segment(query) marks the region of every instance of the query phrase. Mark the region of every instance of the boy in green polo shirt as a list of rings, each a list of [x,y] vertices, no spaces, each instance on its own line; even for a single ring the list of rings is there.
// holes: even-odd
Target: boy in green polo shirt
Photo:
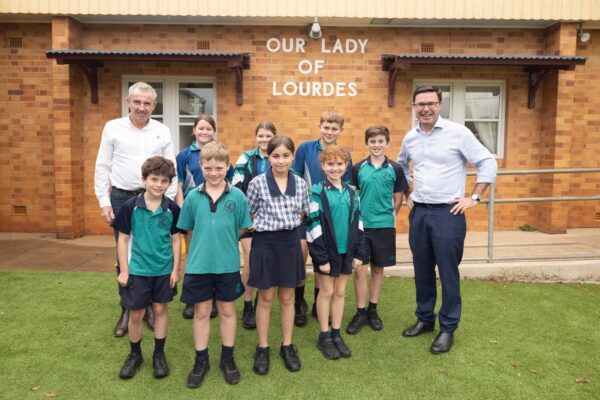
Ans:
[[[221,335],[222,343],[220,367],[228,384],[239,383],[240,375],[233,357],[236,329],[236,311],[234,301],[245,292],[240,275],[240,259],[238,243],[239,237],[252,225],[246,198],[242,191],[228,183],[225,179],[229,164],[229,153],[225,145],[219,142],[211,142],[204,146],[200,163],[205,182],[188,194],[184,202],[178,224],[178,228],[192,231],[181,299],[185,304],[194,304],[193,330],[196,354],[195,364],[187,379],[187,385],[190,389],[199,387],[209,369],[208,346],[210,330],[210,317],[213,295],[216,300],[221,324]]]
[[[123,379],[133,378],[143,361],[141,350],[142,323],[146,307],[151,301],[155,317],[155,345],[153,357],[153,374],[156,379],[170,375],[164,352],[168,323],[167,303],[171,301],[176,293],[176,284],[179,279],[179,265],[181,250],[179,231],[176,227],[180,208],[164,195],[175,175],[174,162],[159,156],[148,158],[142,165],[142,179],[146,191],[125,202],[112,224],[119,232],[117,250],[121,269],[117,279],[119,284],[126,289],[122,301],[122,306],[131,310],[128,325],[131,351],[119,373],[119,377]]]
[[[377,125],[368,128],[365,133],[365,142],[371,155],[353,166],[351,178],[351,183],[359,190],[364,231],[364,251],[371,267],[370,298],[368,308],[366,308],[367,288],[367,264],[354,269],[354,283],[357,307],[357,311],[346,329],[348,334],[356,334],[368,323],[374,331],[383,329],[383,323],[377,312],[377,306],[383,278],[383,267],[396,265],[396,241],[395,218],[401,206],[403,193],[408,190],[408,185],[402,169],[400,165],[384,156],[390,139],[389,131],[385,126]]]

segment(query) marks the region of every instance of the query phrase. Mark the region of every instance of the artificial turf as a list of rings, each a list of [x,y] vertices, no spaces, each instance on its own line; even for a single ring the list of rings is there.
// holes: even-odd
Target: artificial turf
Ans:
[[[153,334],[145,328],[142,345],[145,361],[137,375],[129,381],[119,380],[117,374],[129,350],[128,338],[112,338],[111,329],[118,316],[115,275],[100,273],[2,272],[0,278],[0,399],[44,399],[55,396],[60,399],[261,399],[293,399],[589,399],[600,398],[600,285],[543,284],[478,281],[462,281],[463,316],[452,352],[435,356],[428,351],[435,332],[410,339],[401,337],[402,329],[414,322],[414,285],[411,279],[386,278],[378,310],[384,322],[384,331],[376,332],[367,327],[355,336],[343,335],[353,353],[351,358],[332,361],[325,360],[315,346],[319,328],[313,317],[306,327],[294,329],[294,342],[299,350],[302,366],[300,373],[289,373],[284,367],[278,353],[280,339],[279,316],[274,308],[270,332],[271,368],[269,375],[259,377],[252,372],[252,357],[256,344],[256,332],[238,327],[235,357],[243,379],[238,385],[230,386],[225,383],[218,365],[220,350],[218,319],[213,320],[210,346],[211,369],[202,387],[194,390],[186,389],[185,382],[194,360],[191,322],[181,318],[182,305],[178,300],[171,303],[169,331],[166,348],[172,375],[159,381],[152,377]],[[349,281],[343,330],[354,312],[353,287]],[[312,281],[308,281],[306,294],[312,294]]]

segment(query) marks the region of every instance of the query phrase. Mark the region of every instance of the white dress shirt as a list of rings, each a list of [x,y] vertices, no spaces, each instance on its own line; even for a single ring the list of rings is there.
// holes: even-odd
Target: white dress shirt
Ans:
[[[96,161],[94,186],[96,195],[102,208],[110,205],[110,190],[111,186],[130,191],[138,190],[144,187],[141,178],[141,167],[145,160],[153,156],[162,156],[171,160],[175,165],[175,160],[170,132],[168,127],[161,123],[152,119],[141,129],[135,128],[128,116],[107,122],[103,130],[101,141]],[[177,181],[175,177],[166,193],[167,197],[173,199],[177,190]]]
[[[497,173],[497,163],[493,156],[477,139],[469,129],[464,126],[448,120],[439,116],[432,130],[426,134],[418,125],[407,133],[403,140],[397,161],[403,169],[406,177],[410,184],[409,161],[413,162],[413,171],[414,185],[411,197],[413,201],[421,203],[439,204],[447,203],[465,196],[467,162],[471,163],[477,170],[477,183],[494,183]]]

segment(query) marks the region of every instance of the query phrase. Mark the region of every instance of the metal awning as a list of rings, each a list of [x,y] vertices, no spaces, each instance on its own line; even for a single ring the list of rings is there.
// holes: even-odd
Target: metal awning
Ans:
[[[104,62],[134,61],[147,62],[183,62],[226,63],[228,67],[233,69],[236,75],[236,97],[238,106],[243,104],[243,69],[250,69],[250,53],[220,52],[206,52],[200,51],[196,52],[176,51],[138,51],[116,50],[111,51],[99,50],[71,50],[50,50],[45,53],[48,59],[56,59],[57,64],[64,64],[75,65],[80,68],[90,84],[92,103],[98,104],[98,89],[97,70],[104,66]]]
[[[524,67],[524,72],[529,73],[529,89],[528,108],[534,108],[536,91],[543,79],[552,72],[558,70],[574,70],[576,65],[584,65],[587,57],[573,56],[520,55],[485,55],[421,54],[401,54],[397,55],[383,54],[381,57],[384,71],[389,71],[388,86],[388,106],[392,107],[394,103],[395,82],[398,71],[410,69],[414,65],[437,65],[492,66],[513,66]]]

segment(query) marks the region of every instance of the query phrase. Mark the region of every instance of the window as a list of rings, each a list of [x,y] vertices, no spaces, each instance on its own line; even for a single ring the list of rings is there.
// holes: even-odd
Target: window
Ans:
[[[216,119],[216,81],[209,78],[138,76],[127,76],[123,78],[122,88],[123,98],[127,97],[129,87],[134,83],[140,81],[146,82],[154,87],[157,92],[157,104],[152,117],[168,126],[171,132],[174,148],[177,153],[191,144],[193,140],[192,131],[194,119],[198,114],[207,113]],[[129,112],[126,102],[123,103],[122,113],[125,117]]]
[[[414,82],[415,87],[419,84],[428,83],[439,87],[442,91],[442,107],[439,113],[442,117],[467,126],[487,149],[498,158],[503,158],[504,142],[504,126],[505,120],[504,116],[505,104],[505,83],[501,81],[485,81],[461,80],[449,81],[445,80],[435,81],[419,81]],[[413,127],[418,123],[413,109]]]

